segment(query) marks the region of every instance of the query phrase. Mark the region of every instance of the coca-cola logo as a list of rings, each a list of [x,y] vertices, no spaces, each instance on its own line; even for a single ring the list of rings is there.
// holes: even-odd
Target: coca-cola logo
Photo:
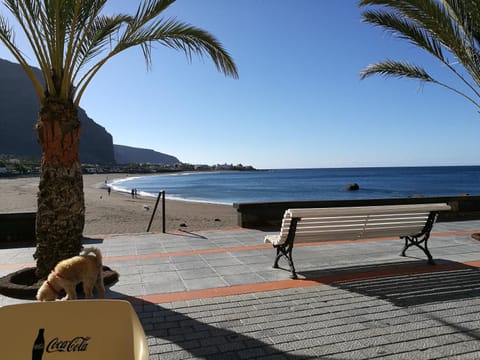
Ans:
[[[62,340],[57,337],[52,339],[48,344],[46,348],[46,352],[50,353],[57,352],[80,352],[87,351],[88,343],[90,337],[77,336],[69,340]]]

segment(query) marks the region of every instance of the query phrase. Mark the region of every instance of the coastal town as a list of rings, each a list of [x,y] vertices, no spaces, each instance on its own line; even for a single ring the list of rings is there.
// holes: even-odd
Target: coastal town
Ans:
[[[180,163],[170,164],[137,163],[123,164],[82,164],[82,173],[87,174],[120,173],[164,173],[190,171],[251,171],[256,170],[253,166],[238,164],[217,164],[213,165]],[[40,162],[38,159],[24,158],[14,156],[0,155],[0,177],[6,177],[28,175],[38,175],[40,172]]]

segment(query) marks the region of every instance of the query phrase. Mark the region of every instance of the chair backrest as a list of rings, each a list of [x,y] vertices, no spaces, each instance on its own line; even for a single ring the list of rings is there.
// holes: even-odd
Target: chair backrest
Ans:
[[[413,204],[411,205],[388,205],[353,207],[315,208],[289,209],[285,212],[280,233],[279,243],[285,243],[293,218],[297,219],[295,235],[295,241],[300,242],[317,241],[348,240],[396,236],[405,236],[418,235],[424,228],[431,212],[445,211],[450,210],[450,206],[446,204]]]
[[[5,306],[0,308],[0,358],[5,359],[35,359],[51,360],[59,359],[118,360],[147,360],[149,356],[147,340],[142,326],[135,312],[129,302],[121,300],[75,300],[71,301],[39,302]]]

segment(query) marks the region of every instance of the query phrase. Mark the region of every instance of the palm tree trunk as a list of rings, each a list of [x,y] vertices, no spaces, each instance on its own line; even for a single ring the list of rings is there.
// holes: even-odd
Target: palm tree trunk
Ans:
[[[36,128],[39,142],[43,152],[42,156],[39,189],[37,202],[36,235],[37,248],[34,257],[37,261],[37,276],[44,279],[59,261],[79,254],[82,248],[82,236],[85,218],[85,211],[82,174],[79,153],[80,124],[77,111],[72,102],[56,99],[46,98],[42,104]]]

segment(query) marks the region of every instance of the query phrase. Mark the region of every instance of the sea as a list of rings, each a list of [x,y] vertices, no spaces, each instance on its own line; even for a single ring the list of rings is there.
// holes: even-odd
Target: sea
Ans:
[[[437,166],[433,167],[385,167],[285,169],[242,171],[184,172],[126,178],[108,183],[114,191],[131,192],[131,189],[137,189],[137,195],[157,197],[160,191],[165,191],[166,198],[202,202],[225,204],[241,203],[316,200],[339,200],[441,196],[480,195],[480,166]],[[347,185],[357,183],[360,188],[355,191],[347,190]]]

